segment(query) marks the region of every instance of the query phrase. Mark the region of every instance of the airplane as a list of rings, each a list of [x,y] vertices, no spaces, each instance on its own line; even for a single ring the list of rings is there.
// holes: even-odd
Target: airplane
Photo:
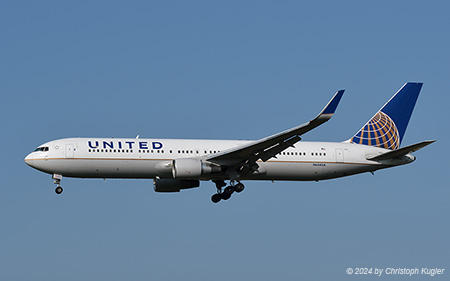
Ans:
[[[309,122],[258,140],[205,140],[169,139],[113,138],[68,138],[51,141],[43,144],[26,156],[25,163],[38,170],[52,175],[56,187],[55,192],[60,195],[63,190],[61,183],[62,177],[85,178],[102,178],[153,179],[155,192],[172,192],[199,187],[201,181],[212,181],[215,185],[217,192],[210,197],[213,203],[229,199],[233,193],[240,193],[245,189],[242,181],[253,180],[288,181],[317,181],[338,178],[393,167],[408,164],[416,160],[412,153],[434,142],[425,141],[400,148],[404,135],[423,83],[408,82],[351,138],[342,142],[311,142],[301,141],[302,135],[328,121],[333,116],[345,90],[339,90],[317,116]]]

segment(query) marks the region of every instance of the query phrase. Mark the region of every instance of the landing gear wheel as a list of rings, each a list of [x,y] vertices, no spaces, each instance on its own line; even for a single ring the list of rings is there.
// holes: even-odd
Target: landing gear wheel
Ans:
[[[242,183],[237,183],[239,184],[236,184],[234,188],[237,193],[239,193],[243,191],[245,187],[244,186]]]
[[[223,199],[221,198],[221,194],[217,193],[213,195],[212,195],[211,199],[213,203],[217,203],[221,201],[219,200]]]
[[[229,200],[234,192],[239,193],[243,191],[244,189],[244,184],[243,184],[239,181],[235,179],[236,180],[230,180],[229,185],[228,184],[227,188],[224,180],[212,180],[215,184],[216,185],[217,193],[213,195],[212,194],[211,200],[213,203],[217,203],[221,201],[222,200]],[[226,188],[222,189],[224,187]]]
[[[57,194],[61,194],[63,192],[63,188],[61,186],[57,186],[55,190],[55,191]]]
[[[233,186],[228,186],[224,189],[224,193],[231,195],[234,191],[235,191]]]
[[[228,200],[231,196],[231,194],[225,193],[226,192],[220,194],[221,198],[221,199],[226,200]]]

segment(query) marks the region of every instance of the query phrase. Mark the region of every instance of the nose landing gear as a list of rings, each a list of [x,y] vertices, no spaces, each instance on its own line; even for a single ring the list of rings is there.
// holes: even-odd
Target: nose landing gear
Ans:
[[[230,185],[228,186],[222,191],[222,187],[226,186],[226,183],[222,180],[218,181],[212,181],[216,184],[217,192],[216,194],[212,195],[211,199],[213,203],[217,203],[221,201],[222,200],[228,200],[234,192],[239,193],[243,191],[245,187],[244,186],[241,182],[237,181],[237,183],[233,180],[230,181]]]
[[[55,190],[55,191],[57,194],[61,194],[63,191],[63,189],[60,184],[62,179],[62,175],[57,174],[53,174],[52,179],[54,180],[54,184],[57,184],[57,186]]]

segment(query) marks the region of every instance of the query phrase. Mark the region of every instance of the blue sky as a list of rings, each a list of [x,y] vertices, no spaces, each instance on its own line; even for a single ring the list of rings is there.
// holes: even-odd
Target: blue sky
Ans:
[[[447,115],[450,54],[448,3],[444,1],[318,1],[314,2],[286,1],[3,1],[0,5],[0,81],[3,160],[1,164],[0,215],[0,280],[369,280],[397,280],[404,276],[348,276],[344,271],[349,267],[438,267],[450,270],[449,188],[448,183],[449,128]],[[40,144],[53,139],[68,137],[135,137],[233,139],[258,139],[305,122],[314,117],[337,90],[347,89],[332,121],[303,136],[304,141],[341,141],[349,138],[407,81],[425,82],[403,142],[405,146],[427,139],[438,139],[436,143],[416,153],[417,161],[413,164],[379,172],[323,182],[247,182],[245,192],[215,206],[209,199],[216,189],[207,181],[200,188],[173,194],[156,194],[150,180],[101,180],[63,179],[64,194],[56,196],[50,176],[30,169],[22,159]],[[448,272],[433,280],[448,280]],[[407,280],[427,280],[422,276],[413,276]]]

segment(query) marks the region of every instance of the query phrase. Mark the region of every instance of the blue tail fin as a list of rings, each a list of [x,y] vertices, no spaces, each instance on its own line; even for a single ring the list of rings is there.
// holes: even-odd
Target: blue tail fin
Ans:
[[[349,140],[352,143],[367,145],[390,149],[397,149],[399,148],[419,94],[423,83],[415,83],[407,82],[375,115]]]

